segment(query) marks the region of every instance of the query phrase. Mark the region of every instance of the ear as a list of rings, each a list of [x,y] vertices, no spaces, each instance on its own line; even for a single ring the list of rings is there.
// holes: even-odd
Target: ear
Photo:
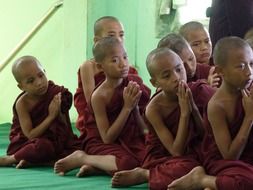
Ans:
[[[152,87],[158,88],[159,86],[157,83],[156,79],[152,77],[150,80],[150,83],[154,86]]]

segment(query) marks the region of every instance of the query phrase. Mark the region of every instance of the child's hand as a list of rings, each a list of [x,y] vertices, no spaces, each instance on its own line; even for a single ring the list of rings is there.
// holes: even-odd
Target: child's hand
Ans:
[[[216,88],[219,86],[220,78],[220,76],[216,73],[215,72],[215,67],[211,67],[211,68],[209,72],[208,79],[208,83],[211,87]]]
[[[50,103],[48,110],[49,111],[49,115],[53,120],[57,115],[58,117],[59,111],[60,113],[61,101],[61,93],[57,93],[59,94],[56,94]]]
[[[242,96],[242,103],[245,113],[245,117],[250,117],[248,118],[253,120],[253,87],[250,91],[246,89],[241,90]]]
[[[192,108],[190,100],[191,92],[189,88],[185,82],[184,81],[180,81],[179,83],[177,95],[178,96],[178,100],[181,112],[181,115],[186,116],[190,114],[192,110]]]
[[[128,84],[128,86],[124,88],[123,94],[124,104],[125,107],[131,110],[137,105],[140,99],[142,91],[141,93],[139,85],[136,82],[130,81]]]

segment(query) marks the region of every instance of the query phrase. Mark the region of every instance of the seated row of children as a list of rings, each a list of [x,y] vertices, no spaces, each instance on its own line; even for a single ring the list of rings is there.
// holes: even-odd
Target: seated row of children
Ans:
[[[0,166],[9,166],[16,165],[16,168],[26,168],[30,166],[45,165],[53,166],[56,174],[63,175],[73,169],[80,168],[77,177],[89,175],[107,174],[112,176],[111,187],[122,187],[145,183],[149,183],[149,188],[153,190],[161,190],[166,189],[179,190],[183,189],[192,190],[203,189],[207,190],[236,189],[247,190],[253,188],[253,155],[251,151],[253,138],[251,130],[253,118],[253,92],[251,85],[253,78],[253,51],[246,41],[237,37],[225,37],[215,45],[212,62],[211,57],[212,47],[207,30],[199,22],[190,22],[182,26],[179,34],[169,34],[160,40],[157,47],[147,55],[146,66],[150,76],[150,81],[157,90],[155,94],[150,98],[151,91],[143,82],[134,68],[129,65],[127,54],[123,44],[124,30],[122,24],[114,17],[105,16],[97,20],[94,26],[94,43],[93,52],[94,58],[82,64],[78,72],[78,87],[74,97],[74,104],[78,112],[77,128],[82,132],[79,138],[72,132],[68,111],[72,104],[72,95],[67,89],[47,80],[44,69],[36,58],[31,56],[24,56],[15,61],[12,67],[12,72],[22,92],[17,98],[13,106],[14,115],[10,135],[10,143],[7,150],[7,156],[0,157]]]

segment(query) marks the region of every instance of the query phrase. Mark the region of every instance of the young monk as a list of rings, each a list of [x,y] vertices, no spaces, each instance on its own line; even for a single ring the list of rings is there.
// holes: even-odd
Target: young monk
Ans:
[[[87,105],[87,102],[90,102],[91,95],[96,85],[105,79],[105,75],[102,69],[98,67],[96,62],[93,57],[92,59],[85,61],[80,67],[78,71],[78,87],[74,96],[74,105],[78,113],[78,117],[76,122],[76,126],[79,131],[85,136],[85,130],[84,121],[86,116],[84,111]],[[117,37],[120,41],[124,42],[124,30],[123,26],[117,18],[110,16],[105,16],[100,18],[95,22],[94,27],[94,44],[99,40],[104,37],[113,36]],[[134,67],[130,67],[129,72],[130,73],[138,74]]]
[[[249,45],[243,40],[238,37],[227,37],[218,41],[214,49],[214,62],[217,67],[217,71],[221,74],[223,81],[221,86],[215,93],[208,104],[207,115],[205,119],[207,131],[203,144],[203,162],[206,172],[200,167],[194,169],[187,175],[169,185],[169,190],[190,189],[208,187],[213,189],[246,190],[253,189],[253,157],[252,153],[253,143],[253,134],[251,130],[253,118],[253,91],[251,86],[253,78],[253,52]],[[206,173],[214,176],[213,183],[203,186],[206,181],[207,177]]]
[[[72,104],[72,94],[64,87],[55,85],[52,81],[48,81],[45,72],[40,63],[34,56],[23,56],[15,61],[12,67],[12,72],[15,78],[18,83],[18,87],[23,91],[17,98],[13,106],[13,121],[9,137],[10,141],[7,151],[7,156],[0,157],[0,166],[9,166],[16,165],[16,168],[23,168],[29,165],[43,165],[51,163],[51,166],[55,160],[66,156],[79,148],[77,138],[72,131],[68,112]]]
[[[212,50],[212,45],[209,34],[206,28],[199,22],[195,21],[191,21],[191,22],[186,23],[180,27],[179,33],[187,40],[191,47],[195,55],[197,62],[202,64],[206,64],[213,65],[212,58],[211,60]]]
[[[206,80],[210,85],[211,86],[215,88],[219,86],[220,77],[218,77],[218,74],[214,72],[215,67],[212,67],[206,64],[203,64],[197,63],[196,58],[188,42],[181,35],[174,33],[170,33],[161,39],[158,44],[158,48],[167,47],[171,49],[179,55],[183,62],[184,66],[186,70],[187,78],[187,82],[195,81],[200,80]]]
[[[186,174],[194,168],[199,165],[197,154],[198,154],[203,130],[202,123],[202,119],[195,101],[200,105],[205,105],[212,95],[214,91],[208,84],[200,81],[186,84],[186,72],[181,59],[175,52],[167,48],[159,48],[152,51],[148,56],[146,64],[151,77],[150,81],[154,87],[161,89],[152,98],[146,108],[145,114],[149,124],[149,133],[146,139],[146,147],[147,155],[142,168],[136,168],[132,170],[119,172],[115,173],[112,179],[112,186],[115,187],[135,185],[145,182],[149,182],[149,188],[152,190],[162,190],[167,189],[167,185],[176,179]]]
[[[55,163],[55,172],[62,175],[73,168],[82,167],[77,175],[81,176],[85,175],[91,171],[90,167],[100,170],[106,173],[111,174],[116,171],[131,169],[141,165],[145,153],[143,128],[145,124],[141,115],[146,104],[149,100],[150,90],[143,84],[141,79],[137,75],[129,74],[129,65],[127,55],[122,43],[115,37],[107,37],[99,40],[95,45],[93,50],[93,54],[98,66],[105,74],[106,78],[94,91],[91,98],[91,105],[86,108],[89,117],[85,120],[85,124],[87,132],[84,142],[84,151],[77,151],[65,158]]]

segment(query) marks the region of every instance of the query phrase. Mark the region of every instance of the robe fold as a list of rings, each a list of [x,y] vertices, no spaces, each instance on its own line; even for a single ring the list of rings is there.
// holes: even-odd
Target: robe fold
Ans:
[[[189,122],[189,132],[188,136],[184,155],[180,156],[172,156],[165,147],[164,147],[152,126],[148,123],[149,129],[149,133],[146,138],[146,155],[143,167],[150,170],[149,184],[150,190],[167,190],[167,187],[172,181],[185,175],[192,170],[196,166],[200,165],[199,160],[200,147],[202,138],[193,118],[191,115]],[[209,85],[201,81],[187,83],[190,89],[191,89],[194,100],[197,106],[202,109],[206,106],[214,91]],[[179,104],[166,118],[164,121],[166,125],[175,138],[177,132],[180,116],[180,109]],[[161,92],[157,92],[154,96],[156,95]]]
[[[212,67],[206,64],[203,64],[197,63],[195,75],[191,78],[187,78],[187,82],[198,81],[196,80],[202,79],[206,79],[207,81],[209,74],[209,72],[211,68]]]
[[[15,107],[17,100],[26,92],[22,92],[17,98],[13,106],[13,121],[9,137],[10,143],[7,150],[7,155],[13,155],[17,161],[24,160],[33,163],[40,163],[47,162],[59,159],[64,157],[71,153],[75,150],[80,149],[81,144],[77,137],[73,132],[71,126],[69,115],[69,110],[72,104],[72,95],[67,89],[62,86],[55,85],[52,81],[49,81],[48,89],[43,99],[35,105],[33,109],[31,110],[30,115],[32,122],[32,127],[39,125],[48,115],[48,108],[51,101],[55,95],[61,92],[61,111],[65,118],[64,120],[59,117],[55,118],[43,135],[39,137],[32,139],[28,139],[23,133],[20,124],[17,112]]]
[[[74,105],[78,113],[78,117],[76,123],[76,128],[80,131],[81,135],[81,137],[82,139],[84,135],[85,137],[85,127],[84,122],[86,117],[85,113],[85,109],[87,106],[87,102],[85,97],[81,79],[80,68],[78,71],[78,86],[74,95]],[[97,85],[105,80],[105,76],[103,72],[99,72],[94,76],[95,86],[97,86]],[[131,67],[129,69],[129,73],[132,74],[137,74],[137,70],[135,68]]]
[[[249,136],[248,141],[241,156],[238,160],[224,160],[216,144],[210,123],[209,122],[207,117],[207,113],[204,114],[204,119],[206,130],[207,131],[202,145],[202,161],[207,173],[211,175],[217,176],[216,182],[218,189],[241,190],[246,190],[253,189],[253,151],[252,153],[253,147],[253,132],[251,131]],[[239,98],[236,107],[237,112],[234,120],[229,128],[230,133],[233,140],[240,128],[243,121],[244,115],[244,111],[241,98]]]
[[[145,142],[144,138],[143,129],[137,124],[134,113],[130,113],[130,114],[119,136],[114,143],[110,144],[105,144],[102,140],[97,127],[94,114],[92,109],[90,105],[88,105],[85,110],[85,116],[86,114],[85,121],[86,135],[84,139],[84,150],[87,154],[96,155],[114,155],[116,158],[116,162],[118,169],[118,171],[132,169],[142,164],[143,158],[145,154]],[[148,103],[150,95],[150,89],[143,84],[141,78],[138,77],[138,75],[133,75],[129,74],[123,81],[115,90],[114,94],[111,99],[109,104],[106,108],[108,118],[110,126],[115,121],[122,109],[124,102],[123,97],[123,93],[124,87],[126,87],[129,81],[134,81],[138,83],[142,92],[142,94],[138,104],[139,105],[140,113],[142,114],[147,103]],[[106,171],[110,173],[115,171]]]

